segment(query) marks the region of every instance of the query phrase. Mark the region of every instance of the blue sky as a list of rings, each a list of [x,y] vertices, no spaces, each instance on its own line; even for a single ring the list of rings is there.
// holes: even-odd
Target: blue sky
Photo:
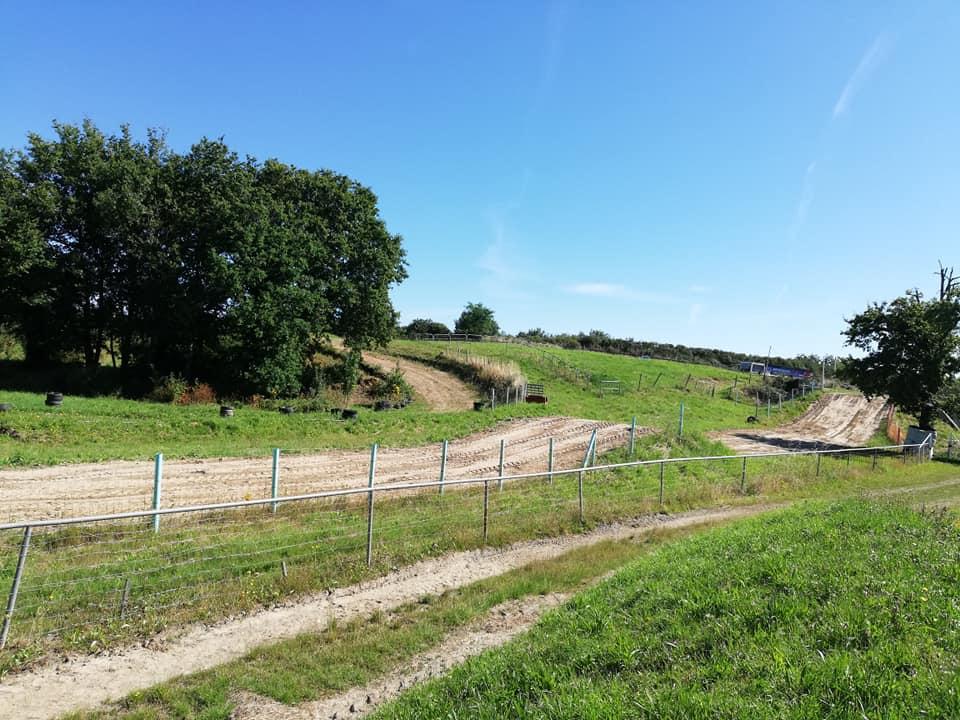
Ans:
[[[48,134],[52,119],[77,123],[86,115],[107,131],[127,122],[141,136],[147,127],[164,127],[174,148],[185,149],[200,136],[223,137],[239,153],[343,172],[374,188],[390,230],[404,235],[411,277],[392,293],[404,320],[425,316],[451,323],[468,300],[489,304],[507,332],[538,326],[552,332],[602,329],[614,335],[767,354],[841,352],[843,318],[914,286],[933,291],[937,260],[960,266],[960,4],[952,2],[707,3],[575,2],[404,2],[372,3],[5,3],[0,14],[0,147],[21,147],[29,130]]]

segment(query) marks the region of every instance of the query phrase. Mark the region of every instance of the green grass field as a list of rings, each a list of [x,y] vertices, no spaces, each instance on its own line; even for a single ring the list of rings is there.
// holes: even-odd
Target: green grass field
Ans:
[[[694,718],[944,718],[960,716],[960,533],[951,521],[889,505],[849,502],[816,505],[742,522],[663,547],[547,616],[532,632],[500,650],[483,654],[444,678],[413,690],[375,715],[379,718],[649,718],[687,720]]]
[[[161,451],[167,458],[268,455],[273,447],[281,447],[285,453],[368,447],[373,441],[396,447],[459,438],[509,418],[540,415],[564,415],[625,422],[636,414],[639,425],[663,429],[676,428],[680,403],[686,404],[685,427],[693,432],[744,426],[752,407],[721,397],[723,389],[744,381],[746,376],[717,368],[580,351],[549,350],[550,354],[600,376],[621,379],[625,393],[601,399],[595,387],[573,381],[562,369],[545,360],[542,351],[523,345],[473,342],[465,348],[476,354],[517,361],[530,382],[545,382],[550,399],[549,405],[512,405],[499,407],[495,412],[434,413],[416,404],[402,411],[379,413],[362,408],[357,421],[343,422],[326,413],[284,415],[250,407],[238,407],[234,418],[221,419],[216,405],[179,406],[107,397],[67,397],[61,409],[46,408],[43,395],[5,390],[0,377],[0,402],[10,402],[15,409],[0,415],[0,425],[17,430],[21,440],[0,433],[0,467],[118,459],[146,459]],[[396,341],[390,349],[408,356],[430,359],[440,352],[452,352],[455,348],[443,343]],[[788,403],[768,421],[772,425],[799,414],[806,406],[806,400]],[[718,388],[715,398],[696,388],[698,380],[714,382]]]
[[[273,514],[262,508],[165,519],[159,534],[151,533],[148,522],[68,528],[37,533],[33,541],[7,649],[0,654],[0,674],[57,651],[91,652],[152,636],[167,628],[199,621],[211,621],[376,576],[420,559],[482,546],[482,487],[465,490],[378,498],[375,513],[373,567],[365,565],[366,505],[339,499],[298,503]],[[498,547],[520,540],[582,532],[596,526],[662,510],[674,512],[723,504],[749,504],[806,498],[850,496],[897,487],[924,486],[957,477],[954,466],[942,462],[904,465],[899,458],[881,456],[875,470],[870,456],[824,460],[817,477],[815,458],[800,456],[751,459],[745,483],[740,460],[665,466],[663,507],[659,503],[659,469],[656,465],[588,473],[584,480],[584,519],[580,522],[576,476],[562,476],[552,484],[539,479],[507,483],[502,493],[491,485],[487,544]],[[716,444],[689,435],[681,443],[661,435],[642,437],[637,450],[641,457],[709,455]],[[21,532],[0,535],[0,587],[8,587],[13,575]],[[120,608],[128,580],[130,597],[121,618]],[[604,456],[613,461],[627,459],[625,450]],[[960,484],[941,489],[960,496]]]

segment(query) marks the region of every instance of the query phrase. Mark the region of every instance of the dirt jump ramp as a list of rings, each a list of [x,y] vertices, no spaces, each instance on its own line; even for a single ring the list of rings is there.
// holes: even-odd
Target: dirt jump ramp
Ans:
[[[772,450],[861,447],[867,443],[884,421],[888,405],[886,398],[879,397],[869,400],[862,395],[848,394],[831,394],[820,398],[799,418],[788,424],[774,428],[766,429],[726,431],[710,435],[738,453],[767,452]]]

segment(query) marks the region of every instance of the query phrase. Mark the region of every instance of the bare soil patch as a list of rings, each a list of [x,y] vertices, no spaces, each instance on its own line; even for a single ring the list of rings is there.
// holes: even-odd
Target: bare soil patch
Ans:
[[[518,543],[507,548],[468,551],[428,560],[398,570],[372,582],[339,589],[295,603],[209,626],[197,625],[144,647],[137,647],[93,657],[65,658],[60,662],[4,678],[0,685],[0,718],[39,720],[57,717],[69,711],[92,707],[177,676],[206,669],[236,659],[256,647],[307,632],[317,632],[332,621],[344,621],[380,610],[386,611],[428,595],[434,595],[535,562],[555,557],[576,548],[606,540],[626,539],[657,528],[676,529],[751,516],[780,506],[755,506],[694,511],[670,517],[656,515],[640,517],[631,522],[602,527],[585,534]]]
[[[119,461],[113,462],[0,471],[0,518],[4,521],[66,517],[150,509],[152,499],[153,463],[149,461]],[[576,467],[582,459],[592,431],[597,428],[599,453],[625,445],[630,432],[626,425],[562,417],[545,417],[513,420],[448,444],[447,479],[496,476],[501,438],[506,440],[506,473],[546,471],[549,438],[555,438],[555,470]],[[164,467],[162,506],[172,507],[270,497],[272,459],[268,457],[258,458],[222,458],[166,461]],[[280,494],[286,496],[366,486],[370,452],[363,450],[281,456]],[[408,448],[381,448],[378,456],[377,485],[437,481],[439,474],[440,444]]]
[[[863,395],[843,394],[831,394],[818,399],[803,416],[788,424],[775,428],[767,429],[726,431],[710,434],[713,438],[719,440],[738,453],[767,452],[774,450],[796,450],[859,447],[867,443],[884,420],[887,403],[885,397],[868,400]]]
[[[399,367],[405,378],[418,396],[429,405],[431,409],[438,411],[456,411],[472,409],[473,403],[478,397],[478,392],[473,388],[455,376],[422,363],[387,355],[368,352],[363,352],[363,362],[377,367],[383,372],[388,373]]]

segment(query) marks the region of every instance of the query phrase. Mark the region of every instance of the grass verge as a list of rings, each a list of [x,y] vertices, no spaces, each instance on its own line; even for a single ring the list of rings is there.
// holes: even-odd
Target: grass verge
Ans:
[[[504,648],[475,658],[445,677],[416,689],[375,715],[379,718],[712,718],[903,718],[960,716],[960,627],[957,610],[960,599],[960,533],[950,519],[877,502],[851,501],[828,505],[818,504],[745,521],[679,542],[645,558],[549,615],[532,631]]]

